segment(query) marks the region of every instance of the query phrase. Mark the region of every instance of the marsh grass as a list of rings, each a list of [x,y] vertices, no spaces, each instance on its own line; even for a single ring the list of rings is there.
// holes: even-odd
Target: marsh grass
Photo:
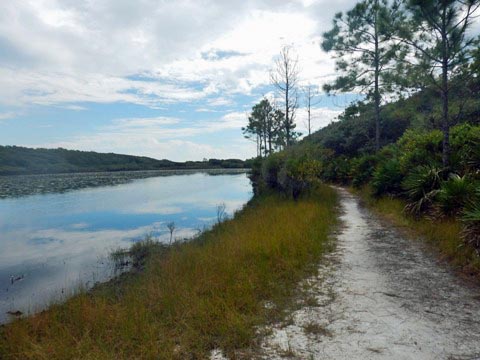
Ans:
[[[480,281],[480,258],[473,247],[466,244],[462,238],[462,226],[461,222],[452,218],[431,219],[423,217],[415,217],[405,213],[404,209],[406,204],[402,199],[388,197],[376,198],[371,196],[367,187],[359,191],[352,190],[357,193],[368,207],[373,209],[379,215],[412,235],[425,239],[427,243],[440,253],[441,257],[445,259],[464,274],[474,277]]]
[[[328,236],[336,217],[333,213],[337,199],[333,189],[321,187],[296,202],[271,193],[253,201],[233,219],[220,223],[191,242],[176,244],[157,252],[150,253],[143,248],[137,254],[146,261],[142,272],[124,274],[109,283],[75,296],[62,305],[55,305],[47,311],[12,323],[0,329],[0,359],[135,359],[139,358],[172,359],[205,359],[212,349],[218,348],[230,356],[235,350],[254,346],[256,327],[277,320],[294,297],[295,285],[312,271],[312,266],[328,248]],[[268,302],[276,306],[264,306]]]

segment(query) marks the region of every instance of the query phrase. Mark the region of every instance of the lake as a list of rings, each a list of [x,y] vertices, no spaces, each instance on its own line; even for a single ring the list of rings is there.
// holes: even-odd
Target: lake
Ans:
[[[188,238],[217,222],[217,206],[225,204],[226,212],[230,215],[243,206],[252,196],[251,186],[245,172],[216,170],[207,172],[168,171],[107,173],[0,177],[0,322],[8,321],[8,311],[36,312],[55,302],[62,301],[80,287],[91,288],[95,283],[109,280],[114,274],[114,267],[108,256],[114,250],[127,247],[151,234],[161,242],[168,242],[170,237],[166,224],[173,221],[176,227],[174,237],[178,239]]]

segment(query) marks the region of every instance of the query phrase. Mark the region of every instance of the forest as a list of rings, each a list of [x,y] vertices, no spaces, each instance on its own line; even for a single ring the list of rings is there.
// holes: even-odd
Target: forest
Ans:
[[[152,158],[110,153],[102,153],[70,150],[62,149],[36,149],[14,146],[0,146],[0,175],[38,174],[84,172],[115,171],[153,170],[168,169],[176,169],[235,168],[243,168],[246,166],[244,160],[234,159],[212,159],[200,161],[175,162],[168,160],[157,160]]]

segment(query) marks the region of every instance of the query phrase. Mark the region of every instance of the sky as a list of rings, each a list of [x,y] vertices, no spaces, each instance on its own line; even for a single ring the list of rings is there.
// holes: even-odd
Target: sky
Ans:
[[[264,96],[273,96],[269,73],[282,46],[291,45],[299,57],[301,83],[321,86],[334,77],[334,60],[320,49],[321,34],[330,28],[334,13],[352,8],[356,0],[229,0],[82,0],[9,0],[0,2],[0,145],[75,149],[128,154],[180,161],[208,158],[249,158],[256,154],[255,144],[243,137],[241,127],[246,125],[248,111]],[[317,129],[330,123],[356,96],[346,95],[331,97],[320,95],[312,115],[312,128]],[[299,131],[306,133],[306,110],[302,102],[296,120]]]

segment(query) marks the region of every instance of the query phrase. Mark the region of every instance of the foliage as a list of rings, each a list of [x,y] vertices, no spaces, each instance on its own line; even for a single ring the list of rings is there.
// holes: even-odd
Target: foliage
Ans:
[[[475,197],[475,185],[473,181],[466,176],[462,177],[456,174],[450,174],[449,179],[443,182],[438,195],[438,203],[443,214],[450,216],[456,216],[460,214],[468,204],[472,202]]]
[[[267,156],[275,150],[285,146],[285,116],[283,112],[273,107],[268,99],[264,98],[257,104],[253,106],[252,111],[248,119],[249,121],[247,127],[241,128],[246,138],[255,140],[257,144],[257,155],[260,156],[262,155]]]
[[[477,186],[475,201],[470,204],[464,214],[462,219],[464,226],[462,233],[463,238],[468,245],[472,246],[476,249],[478,254],[480,255],[480,187]]]
[[[286,153],[280,153],[278,154],[273,154],[264,161],[261,166],[261,180],[264,185],[268,188],[276,189],[280,187],[279,178],[279,174],[281,170],[284,166],[286,158]]]
[[[403,179],[403,175],[400,169],[400,163],[396,158],[386,160],[378,165],[373,174],[371,184],[374,196],[391,195],[396,195],[400,194],[401,190],[401,184]]]
[[[451,166],[452,170],[457,172],[463,175],[468,173],[477,175],[478,177],[480,169],[480,126],[474,126],[470,124],[464,124],[453,127],[451,130],[451,146],[452,154],[451,156],[452,162]]]
[[[375,130],[375,147],[378,152],[380,148],[380,107],[383,94],[391,92],[396,83],[396,73],[392,70],[405,55],[402,43],[394,39],[396,23],[401,17],[397,0],[391,4],[386,0],[364,0],[359,2],[349,11],[345,14],[340,13],[336,14],[333,20],[333,29],[323,34],[322,48],[326,51],[335,51],[336,60],[336,69],[341,75],[331,84],[325,85],[324,89],[328,92],[339,90],[343,92],[351,92],[358,91],[366,95],[367,99],[372,100],[374,104]]]
[[[401,154],[399,160],[403,172],[407,172],[420,166],[441,167],[441,154],[442,134],[439,130],[434,130],[429,132],[423,131],[417,131],[413,129],[409,129],[404,134],[397,142]]]
[[[449,101],[453,92],[460,91],[455,85],[463,86],[462,81],[452,81],[455,77],[467,80],[470,76],[468,66],[471,54],[471,50],[475,43],[474,39],[469,34],[469,29],[473,21],[475,12],[480,6],[480,0],[445,0],[441,1],[433,0],[410,0],[405,2],[407,12],[410,16],[410,21],[406,21],[400,34],[404,42],[410,45],[417,62],[412,65],[416,68],[415,75],[437,90],[442,102],[442,120],[441,127],[443,135],[442,146],[442,162],[444,167],[448,167],[450,163],[450,142],[449,138],[450,132],[451,112]]]
[[[296,200],[302,192],[309,188],[319,179],[320,169],[320,163],[316,160],[309,159],[305,157],[300,158],[290,158],[286,161],[279,174],[279,182],[284,192]]]
[[[406,205],[405,210],[413,214],[417,215],[429,208],[440,191],[441,181],[441,170],[424,165],[416,168],[406,177],[402,184],[402,187],[405,191],[409,203]]]
[[[354,158],[351,164],[352,181],[352,185],[357,188],[359,188],[364,185],[368,183],[371,179],[375,170],[375,168],[379,160],[379,157],[375,155],[365,155],[357,158]]]

